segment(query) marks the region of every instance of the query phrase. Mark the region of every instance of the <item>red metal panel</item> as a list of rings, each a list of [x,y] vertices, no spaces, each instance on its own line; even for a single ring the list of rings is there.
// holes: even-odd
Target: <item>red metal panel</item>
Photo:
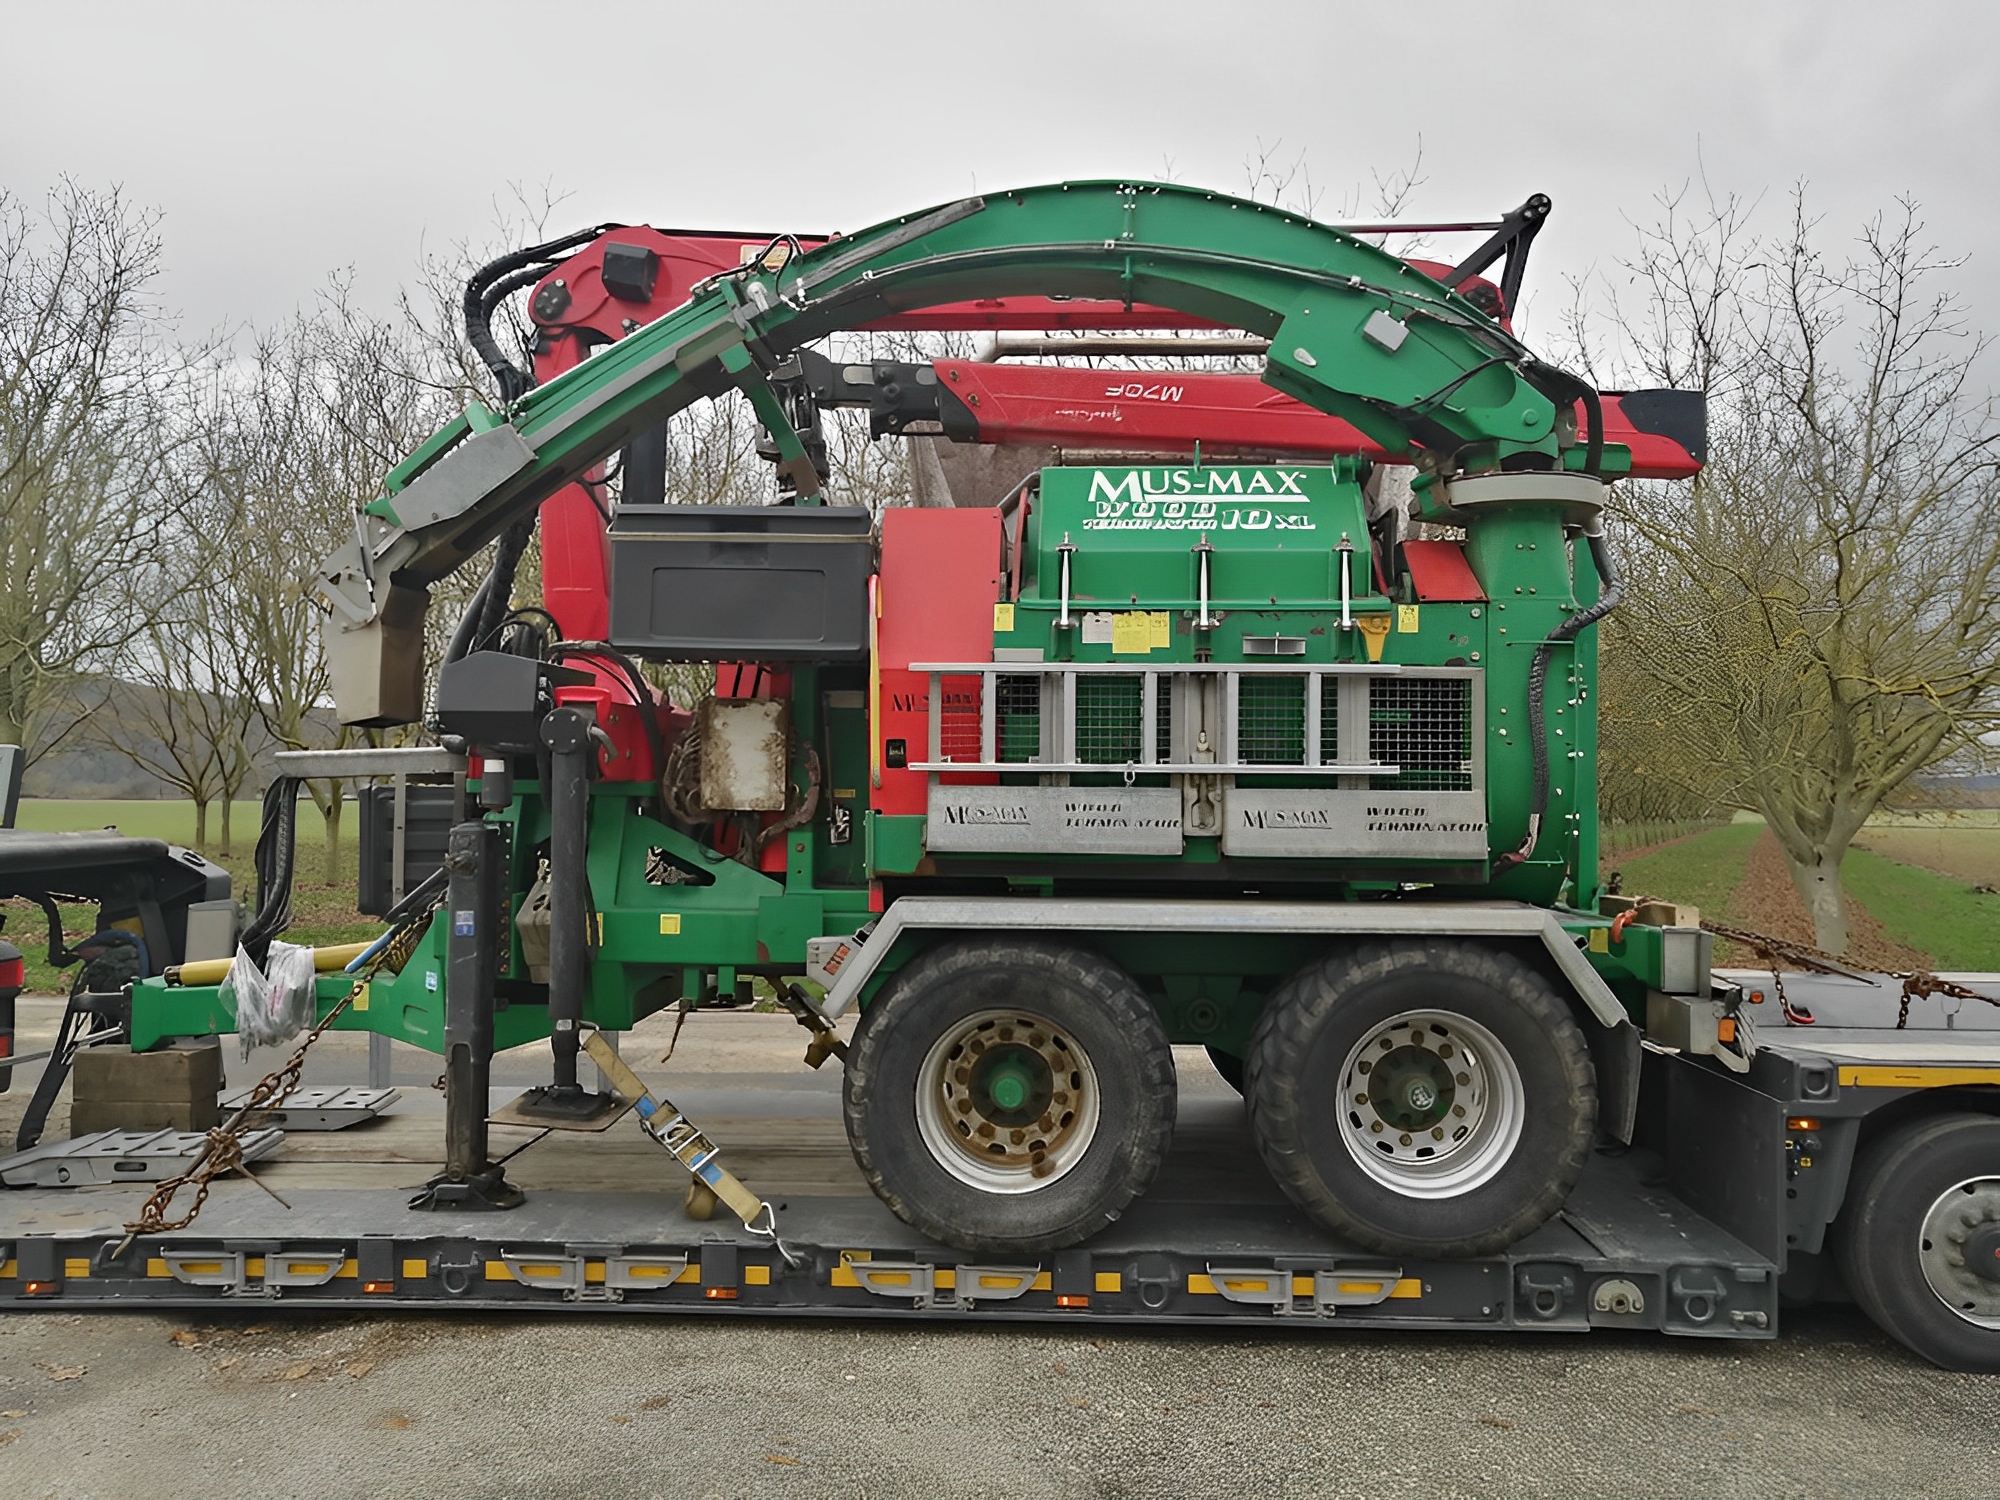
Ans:
[[[1204,457],[1262,459],[1350,454],[1376,459],[1397,458],[1351,425],[1274,390],[1255,375],[1165,371],[1127,371],[1026,364],[937,361],[940,382],[965,402],[977,421],[981,441],[1045,444],[1076,450],[1192,454],[1198,441]],[[1603,397],[1606,440],[1632,449],[1634,478],[1683,478],[1697,472],[1699,464],[1672,438],[1638,429],[1625,415],[1617,396]]]
[[[1173,371],[1134,371],[938,360],[939,381],[967,404],[979,425],[981,441],[1047,444],[1078,450],[1192,454],[1198,441],[1204,457],[1256,459],[1348,453],[1379,459],[1387,456],[1381,447],[1352,426],[1272,389],[1255,376]]]
[[[613,230],[560,264],[536,288],[535,302],[559,279],[562,285],[559,311],[533,314],[538,325],[552,329],[588,328],[612,340],[683,304],[698,283],[736,268],[766,248],[771,235],[656,230],[645,225]],[[1107,300],[1012,297],[980,299],[897,315],[866,327],[971,331],[1008,330],[1212,328],[1218,325],[1174,311]],[[626,302],[610,294],[602,284],[603,246],[611,242],[650,247],[660,258],[652,297],[645,303]],[[827,242],[824,236],[800,236],[797,241],[808,252]]]
[[[922,762],[928,755],[929,678],[906,670],[911,662],[963,661],[980,662],[991,660],[994,604],[1001,599],[1001,518],[998,509],[894,509],[883,512],[879,596],[880,719],[873,728],[883,784],[870,795],[875,811],[918,815],[927,811],[926,774],[887,766],[886,742],[903,740],[909,762]],[[961,719],[969,707],[976,733],[977,700],[955,702],[948,686],[946,710]]]
[[[1465,558],[1461,543],[1443,540],[1414,540],[1403,543],[1402,552],[1419,602],[1480,602],[1488,598]]]

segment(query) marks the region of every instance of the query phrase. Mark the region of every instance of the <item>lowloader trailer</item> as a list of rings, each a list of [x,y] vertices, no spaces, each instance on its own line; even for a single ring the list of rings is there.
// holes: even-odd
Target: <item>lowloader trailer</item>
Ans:
[[[1181,186],[1075,182],[953,203],[808,249],[780,236],[609,341],[562,331],[574,308],[658,295],[658,251],[602,235],[587,277],[556,259],[583,238],[499,262],[467,294],[469,332],[508,392],[502,408],[475,407],[392,471],[318,578],[339,716],[361,728],[426,722],[437,747],[287,757],[269,802],[246,953],[260,963],[288,912],[293,777],[389,776],[396,831],[367,871],[384,938],[311,983],[316,1025],[386,1035],[443,1054],[446,1164],[414,1202],[377,1188],[301,1189],[286,1207],[218,1175],[298,1073],[274,1076],[200,1152],[184,1205],[30,1187],[0,1198],[15,1300],[595,1304],[927,1315],[1354,1320],[1423,1327],[1630,1327],[1769,1338],[1782,1292],[1846,1289],[1890,1332],[1939,1364],[2000,1369],[2000,1056],[1979,977],[1787,978],[1776,1020],[1759,1025],[1761,982],[1711,970],[1712,939],[1690,912],[1607,893],[1597,868],[1595,624],[1619,599],[1602,513],[1632,451],[1608,438],[1605,393],[1533,356],[1504,321],[1533,224],[1511,215],[1469,262],[1425,271],[1312,220]],[[965,421],[912,370],[816,361],[816,340],[946,310],[1030,319],[1034,299],[1241,330],[1260,342],[1264,384],[1360,435],[1311,461],[1205,462],[1198,415],[1185,454],[1101,454],[1033,471],[991,505],[868,512],[828,502],[820,409],[865,404],[882,431]],[[625,1065],[606,1038],[756,976],[769,980],[809,1033],[808,1061],[842,1060],[841,1124],[870,1201],[755,1192],[758,1121],[710,1134]],[[625,1109],[691,1176],[686,1216],[640,1190],[521,1189],[489,1144],[493,1054],[547,1039],[551,1078],[491,1117],[595,1144]],[[752,402],[785,493],[765,508],[668,504],[663,423],[691,403],[738,391]],[[188,955],[85,1009],[119,1016],[135,1053],[235,1027],[219,965]],[[433,685],[422,652],[430,586],[499,542]],[[1179,1104],[1174,1045],[1202,1047],[1243,1104],[1198,1120]],[[485,327],[498,298],[531,285],[541,372],[507,364]],[[718,663],[697,702],[666,702],[640,663]],[[514,608],[514,569],[540,517],[545,604]],[[1698,404],[1624,401],[1634,431],[1664,408],[1698,463]],[[1388,463],[1415,467],[1408,507],[1385,500]],[[406,858],[419,828],[443,856],[420,880]],[[1473,284],[1504,253],[1499,290]]]

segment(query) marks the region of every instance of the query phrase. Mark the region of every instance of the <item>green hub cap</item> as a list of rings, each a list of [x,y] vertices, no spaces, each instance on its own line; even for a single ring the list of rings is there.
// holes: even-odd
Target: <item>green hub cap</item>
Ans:
[[[1004,1194],[1031,1192],[1059,1179],[1080,1161],[1094,1139],[1099,1119],[1099,1096],[1095,1071],[1076,1038],[1046,1018],[1020,1009],[977,1012],[947,1027],[931,1046],[916,1079],[916,1115],[921,1138],[934,1159],[952,1178],[983,1191]]]
[[[1009,1128],[1026,1126],[1036,1121],[1047,1108],[1055,1091],[1053,1070],[1039,1053],[1025,1046],[1003,1044],[985,1051],[972,1067],[968,1085],[975,1111],[998,1126]]]

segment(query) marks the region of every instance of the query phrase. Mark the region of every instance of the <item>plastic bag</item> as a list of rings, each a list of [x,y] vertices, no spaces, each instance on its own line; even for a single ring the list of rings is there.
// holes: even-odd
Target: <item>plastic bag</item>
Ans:
[[[246,1060],[255,1046],[278,1045],[302,1033],[316,1019],[316,980],[313,948],[274,941],[269,944],[265,965],[261,970],[240,944],[233,964],[219,989],[224,1002],[233,1008],[242,1054]]]

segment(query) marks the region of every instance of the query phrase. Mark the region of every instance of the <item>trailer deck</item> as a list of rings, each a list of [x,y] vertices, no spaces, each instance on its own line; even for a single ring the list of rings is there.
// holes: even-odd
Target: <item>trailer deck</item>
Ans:
[[[671,1062],[658,1064],[671,1020],[656,1016],[625,1038],[625,1055],[722,1145],[729,1166],[775,1205],[783,1250],[727,1218],[691,1221],[681,1206],[686,1175],[626,1116],[596,1134],[494,1125],[492,1148],[528,1201],[510,1212],[413,1211],[409,1205],[439,1163],[444,1099],[419,1076],[431,1059],[399,1049],[398,1091],[376,1115],[342,1129],[290,1130],[249,1180],[221,1178],[190,1228],[145,1236],[116,1254],[150,1182],[0,1191],[0,1306],[145,1309],[241,1303],[314,1309],[504,1308],[927,1319],[1019,1319],[1573,1332],[1608,1326],[1704,1337],[1771,1338],[1778,1332],[1780,1273],[1787,1259],[1823,1248],[1789,1228],[1820,1187],[1837,1198],[1860,1120],[1885,1100],[1922,1088],[2000,1083],[2000,1008],[1919,1000],[1906,1030],[1894,1030],[1895,990],[1822,977],[1786,976],[1787,992],[1822,1017],[1815,1027],[1781,1026],[1770,1004],[1756,1074],[1736,1079],[1706,1064],[1655,1054],[1674,1159],[1643,1149],[1598,1151],[1559,1217],[1504,1253],[1467,1260],[1395,1260],[1344,1246],[1287,1205],[1255,1155],[1239,1100],[1196,1048],[1177,1048],[1181,1092],[1173,1153],[1154,1189],[1110,1229],[1080,1248],[1001,1263],[934,1244],[898,1220],[866,1189],[842,1133],[838,1071],[798,1068],[799,1031],[785,1015],[698,1013]],[[307,1087],[359,1074],[366,1039],[332,1033],[310,1059]],[[496,1057],[495,1110],[546,1066],[534,1047]],[[1801,1097],[1818,1095],[1825,1172],[1787,1136]],[[1960,976],[1999,996],[1996,976]]]

